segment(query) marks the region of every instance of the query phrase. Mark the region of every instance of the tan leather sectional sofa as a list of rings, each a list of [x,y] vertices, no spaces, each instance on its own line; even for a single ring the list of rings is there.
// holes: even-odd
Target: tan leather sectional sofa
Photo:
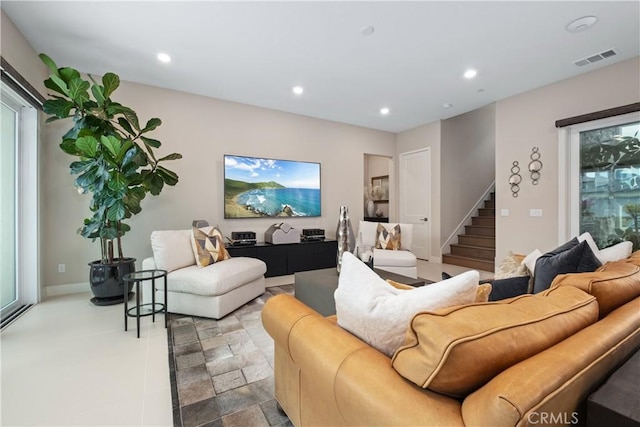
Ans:
[[[323,317],[291,296],[279,295],[268,300],[262,314],[263,325],[275,341],[275,390],[277,400],[295,426],[450,426],[465,425],[488,426],[530,426],[584,424],[586,415],[582,403],[621,364],[640,348],[640,254],[639,250],[623,261],[605,264],[595,273],[558,275],[549,290],[540,294],[523,296],[497,302],[472,304],[416,315],[408,326],[405,345],[390,359],[337,325],[335,317]]]

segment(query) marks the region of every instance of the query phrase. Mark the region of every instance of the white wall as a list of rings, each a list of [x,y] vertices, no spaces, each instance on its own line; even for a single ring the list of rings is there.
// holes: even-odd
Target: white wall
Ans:
[[[288,220],[296,228],[324,228],[329,236],[334,236],[340,205],[348,205],[352,219],[363,217],[362,186],[364,152],[390,156],[395,155],[395,134],[373,130],[143,85],[124,82],[115,94],[115,99],[137,111],[141,121],[160,116],[163,123],[151,136],[163,142],[159,155],[180,152],[185,158],[166,165],[174,169],[181,179],[176,187],[168,187],[157,197],[149,196],[142,202],[143,212],[128,222],[133,230],[124,237],[125,255],[138,258],[138,268],[143,258],[151,255],[149,236],[154,229],[189,229],[192,219],[205,219],[220,226],[226,236],[235,231],[254,230],[259,240],[263,240],[264,232],[275,219],[223,219],[223,154],[232,154],[317,162],[321,162],[322,216],[318,218],[292,218]],[[44,230],[45,252],[43,266],[45,286],[87,281],[87,263],[99,257],[99,247],[74,233],[88,213],[89,195],[81,196],[74,191],[68,168],[71,158],[59,150],[58,140],[64,131],[59,122],[47,125],[45,156],[47,163],[43,185],[46,217]],[[67,264],[67,274],[58,274],[56,266],[61,263]]]
[[[480,199],[495,180],[495,103],[476,110],[442,121],[441,166],[441,191],[444,196],[441,201],[441,245],[457,230],[458,226],[475,206],[476,202]]]
[[[495,159],[497,212],[503,209],[509,209],[509,217],[496,216],[496,260],[502,259],[509,250],[521,253],[527,253],[538,247],[543,253],[558,246],[558,132],[554,125],[557,120],[629,104],[640,101],[640,61],[638,57],[496,102],[496,155]],[[537,186],[532,185],[527,167],[533,146],[539,147],[543,164],[540,181]],[[508,181],[513,160],[519,161],[523,181],[518,198],[512,198]],[[543,210],[543,217],[530,217],[528,211],[533,208]]]

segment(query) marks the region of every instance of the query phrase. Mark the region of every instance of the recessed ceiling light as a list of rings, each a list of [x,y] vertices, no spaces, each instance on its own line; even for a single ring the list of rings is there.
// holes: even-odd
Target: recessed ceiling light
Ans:
[[[384,115],[388,115],[390,111],[391,110],[387,107],[384,107],[380,109],[380,114]]]
[[[367,36],[371,35],[375,30],[376,29],[372,26],[365,26],[361,28],[360,31],[362,35]]]
[[[441,108],[448,109],[450,108],[454,105],[449,103],[445,103],[441,105],[443,107]]]
[[[304,90],[305,89],[301,86],[294,86],[292,89],[293,93],[297,95],[299,95],[303,94]]]
[[[573,33],[582,31],[590,27],[596,23],[598,19],[594,16],[586,16],[577,19],[571,22],[566,26],[566,30]]]
[[[470,79],[474,78],[477,74],[477,71],[474,69],[469,69],[465,71],[464,76],[466,79]]]
[[[171,58],[168,54],[164,53],[159,53],[157,54],[157,58],[160,62],[164,63],[168,63],[171,62]]]

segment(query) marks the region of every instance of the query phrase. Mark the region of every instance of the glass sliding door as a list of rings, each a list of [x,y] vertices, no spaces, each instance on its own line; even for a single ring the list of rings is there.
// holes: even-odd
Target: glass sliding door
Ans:
[[[0,87],[0,275],[0,329],[13,321],[22,312],[40,299],[39,237],[38,169],[38,110],[9,88],[2,83]]]
[[[569,165],[566,185],[569,192],[566,210],[568,221],[567,225],[568,237],[587,232],[592,235],[598,247],[605,248],[623,241],[633,242],[633,250],[640,250],[640,140],[640,115],[636,113],[624,115],[573,126],[569,130],[567,158]],[[559,162],[562,169],[562,155]]]
[[[640,142],[638,138],[640,131],[640,121],[584,131],[580,133],[580,232],[589,231],[599,247],[604,248],[625,240],[633,242],[634,250],[640,249]]]
[[[20,303],[16,277],[16,268],[17,264],[16,255],[16,171],[18,126],[19,120],[18,110],[11,106],[3,99],[0,112],[1,124],[0,157],[0,207],[0,305],[2,316],[18,307]]]

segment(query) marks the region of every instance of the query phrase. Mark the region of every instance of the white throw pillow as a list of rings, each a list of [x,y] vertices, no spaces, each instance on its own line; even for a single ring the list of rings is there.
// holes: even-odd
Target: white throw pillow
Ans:
[[[537,259],[541,256],[542,256],[542,252],[540,250],[536,249],[530,253],[522,260],[522,264],[526,266],[529,271],[531,276],[534,276],[535,267]]]
[[[160,231],[153,231],[151,235],[151,245],[156,268],[165,270],[168,272],[195,264],[195,260],[191,244],[191,230],[162,230]]]
[[[440,282],[409,290],[398,290],[381,278],[372,270],[350,253],[346,252],[343,255],[338,287],[334,294],[338,321],[338,325],[390,357],[403,344],[406,331],[413,316],[421,311],[432,311],[442,308],[474,302],[479,282],[479,272],[472,270]]]
[[[577,237],[580,242],[586,241],[594,254],[603,265],[608,262],[612,262],[624,259],[631,255],[633,246],[632,242],[626,241],[604,249],[600,250],[589,232],[586,232]]]

